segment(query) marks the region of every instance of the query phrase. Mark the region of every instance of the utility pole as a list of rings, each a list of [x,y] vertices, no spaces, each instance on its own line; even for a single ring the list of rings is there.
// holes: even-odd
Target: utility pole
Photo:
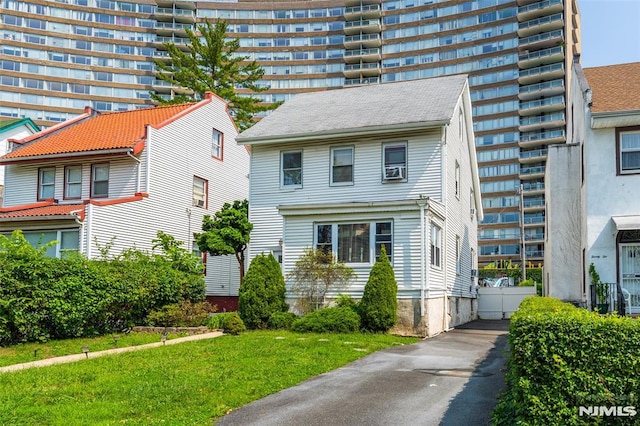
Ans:
[[[521,237],[520,235],[521,243],[521,257],[522,277],[522,281],[526,280],[526,268],[525,261],[526,263],[525,243],[524,220],[524,213],[523,190],[523,184],[521,183],[519,188],[520,204],[520,229]]]

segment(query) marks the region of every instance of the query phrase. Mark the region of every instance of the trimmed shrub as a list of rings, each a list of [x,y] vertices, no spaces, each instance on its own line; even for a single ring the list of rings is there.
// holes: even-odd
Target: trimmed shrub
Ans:
[[[294,313],[290,312],[274,312],[270,317],[268,323],[268,327],[271,329],[291,329],[292,324],[298,317]]]
[[[289,309],[285,301],[285,284],[280,265],[272,254],[266,255],[262,254],[253,259],[239,290],[238,313],[248,328],[266,328],[271,315],[276,312],[285,312]]]
[[[377,260],[372,269],[368,280],[365,286],[363,296],[359,304],[359,311],[362,322],[362,327],[367,330],[374,332],[386,332],[397,323],[397,283],[395,279],[393,268],[386,254],[386,250],[383,244],[379,259]]]
[[[151,312],[147,318],[148,325],[153,326],[176,327],[198,327],[203,325],[211,313],[215,311],[215,308],[205,301],[199,302],[193,302],[187,300],[175,304],[165,305],[162,309]]]
[[[321,333],[330,332],[345,333],[357,331],[360,326],[360,318],[357,313],[347,307],[331,307],[318,310],[294,321],[291,328],[295,332],[312,332]]]
[[[221,322],[223,332],[228,334],[237,335],[242,332],[246,331],[246,327],[243,321],[237,312],[231,312],[224,315]]]
[[[618,406],[640,406],[638,391],[640,387],[640,321],[608,315],[602,316],[550,298],[532,297],[524,300],[511,319],[509,339],[510,349],[507,378],[508,388],[497,405],[493,415],[494,424],[501,425],[526,424],[551,424],[574,425],[605,423],[604,419],[579,415],[579,407],[604,406],[608,408]],[[634,424],[634,419],[619,417],[605,420],[615,420],[615,424]]]

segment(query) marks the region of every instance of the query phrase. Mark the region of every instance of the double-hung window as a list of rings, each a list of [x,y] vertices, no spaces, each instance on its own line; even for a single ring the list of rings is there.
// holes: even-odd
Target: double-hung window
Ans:
[[[384,245],[388,258],[392,260],[392,222],[387,220],[382,222],[371,222],[319,224],[315,224],[315,248],[328,253],[333,253],[337,260],[349,264],[372,264],[379,257],[382,245]]]
[[[281,186],[290,188],[301,187],[302,185],[302,151],[297,151],[281,152]]]
[[[383,145],[383,179],[386,181],[390,181],[399,180],[403,181],[407,179],[407,143],[389,143]]]
[[[207,180],[194,176],[193,181],[193,197],[192,206],[202,208],[207,208]]]
[[[64,199],[77,199],[81,198],[82,186],[82,166],[66,166],[65,169],[65,182]]]
[[[441,267],[442,247],[442,231],[440,227],[434,224],[431,226],[430,239],[430,264],[435,267]]]
[[[91,190],[91,197],[108,197],[109,187],[109,164],[93,164],[92,167]]]
[[[640,130],[636,130],[632,131],[624,131],[618,132],[619,148],[619,173],[621,174],[640,173]]]
[[[212,155],[215,159],[222,160],[223,158],[223,134],[220,132],[214,129],[212,135]]]
[[[354,147],[335,147],[331,149],[331,185],[348,185],[353,184],[354,154]]]
[[[55,166],[50,168],[43,168],[39,169],[38,174],[38,200],[43,200],[51,198],[54,198],[55,190]]]

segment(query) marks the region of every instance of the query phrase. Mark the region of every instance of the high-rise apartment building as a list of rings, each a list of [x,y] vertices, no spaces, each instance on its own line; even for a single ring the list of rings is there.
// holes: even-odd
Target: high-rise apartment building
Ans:
[[[161,43],[168,41],[185,46],[185,31],[208,19],[222,18],[228,22],[232,36],[240,39],[242,54],[258,61],[265,68],[264,85],[271,89],[257,95],[267,102],[282,101],[300,92],[464,73],[469,74],[485,216],[479,235],[479,263],[484,264],[498,260],[520,261],[523,240],[527,261],[542,262],[544,251],[544,175],[547,144],[565,142],[566,117],[572,110],[566,103],[570,63],[580,51],[577,0],[388,0],[226,1],[128,0],[0,0],[0,117],[27,117],[44,126],[76,116],[87,105],[99,110],[115,111],[150,105],[149,90],[170,96],[180,90],[154,78],[154,60],[168,57]]]

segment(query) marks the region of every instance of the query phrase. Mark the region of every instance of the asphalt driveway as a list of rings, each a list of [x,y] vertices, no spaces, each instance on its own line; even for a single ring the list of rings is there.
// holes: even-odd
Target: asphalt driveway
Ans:
[[[506,360],[507,340],[509,321],[479,319],[448,332],[412,345],[390,348],[370,355],[336,370],[316,377],[238,409],[219,420],[218,425],[304,426],[327,425],[335,426],[350,425],[490,425],[491,413],[497,401],[497,395],[504,385],[504,368]]]

